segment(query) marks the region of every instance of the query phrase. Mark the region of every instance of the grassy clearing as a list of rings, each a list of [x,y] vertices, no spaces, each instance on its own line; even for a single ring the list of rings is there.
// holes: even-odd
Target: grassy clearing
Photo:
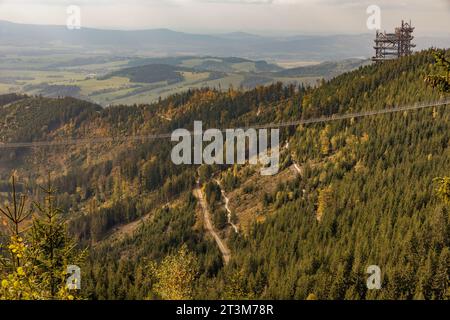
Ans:
[[[128,89],[132,83],[130,83],[129,79],[124,77],[114,77],[103,80],[93,79],[84,79],[73,83],[81,88],[81,94],[89,96],[93,94],[103,90],[119,90]]]
[[[247,231],[251,224],[255,221],[261,222],[272,212],[273,208],[264,208],[263,201],[264,194],[272,194],[276,191],[278,184],[292,180],[297,177],[297,173],[294,167],[290,165],[290,167],[282,171],[278,174],[274,176],[261,176],[258,171],[248,178],[237,188],[226,194],[230,200],[229,206],[232,212],[236,214],[238,218],[238,222],[237,224],[241,230]],[[245,191],[251,188],[251,193]],[[255,199],[259,199],[260,200],[255,202]]]
[[[165,81],[150,84],[130,81],[126,76],[116,76],[100,81],[98,77],[127,67],[129,60],[105,59],[98,54],[79,54],[69,52],[60,54],[51,52],[34,55],[21,55],[5,50],[0,61],[0,93],[17,92],[32,94],[41,94],[44,87],[53,85],[64,86],[75,86],[80,87],[79,98],[85,98],[105,106],[112,104],[150,103],[173,94],[183,92],[191,88],[211,87],[226,90],[231,87],[239,88],[249,76],[255,74],[268,77],[271,82],[277,82],[316,85],[318,77],[276,77],[269,73],[255,73],[257,65],[253,61],[232,63],[220,58],[192,58],[180,59],[179,66],[194,69],[204,64],[218,71],[223,69],[230,70],[221,79],[209,80],[212,71],[197,72],[193,71],[181,71],[183,78],[180,82],[169,84]],[[316,62],[296,61],[280,61],[278,64],[284,67],[304,66],[316,64]]]
[[[257,71],[256,68],[255,63],[253,62],[243,62],[241,63],[237,63],[232,65],[233,70],[234,70],[238,72],[253,72]]]
[[[283,68],[294,68],[299,67],[310,66],[320,64],[320,61],[304,61],[298,60],[300,61],[292,60],[280,60],[275,62],[277,65]]]

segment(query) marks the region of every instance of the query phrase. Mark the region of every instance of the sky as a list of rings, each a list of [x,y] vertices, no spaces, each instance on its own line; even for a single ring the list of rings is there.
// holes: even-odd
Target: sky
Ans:
[[[381,10],[381,30],[392,30],[402,19],[411,20],[416,28],[416,34],[420,36],[450,36],[450,0],[0,0],[0,19],[20,23],[65,25],[68,17],[67,6],[76,5],[81,8],[81,27],[125,29],[145,29],[166,28],[179,31],[200,33],[247,32],[272,35],[362,33],[374,32],[367,29],[366,22],[369,16],[366,11],[369,5],[378,5]]]

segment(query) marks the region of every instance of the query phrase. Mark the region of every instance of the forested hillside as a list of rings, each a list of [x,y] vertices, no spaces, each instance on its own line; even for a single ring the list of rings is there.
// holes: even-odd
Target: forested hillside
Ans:
[[[448,106],[285,128],[280,132],[283,146],[280,173],[269,180],[258,178],[259,171],[249,166],[175,166],[170,159],[172,144],[169,139],[153,140],[128,140],[123,137],[172,132],[179,128],[192,129],[194,120],[202,120],[204,128],[228,128],[304,119],[441,100],[449,97],[424,83],[426,75],[439,71],[430,50],[397,60],[363,67],[321,83],[318,88],[286,86],[275,84],[246,91],[231,89],[225,92],[206,88],[186,91],[150,105],[118,106],[104,109],[89,103],[70,98],[56,99],[10,95],[0,97],[0,143],[74,139],[92,139],[91,143],[9,149],[0,149],[0,198],[6,198],[9,178],[13,172],[19,179],[20,192],[38,200],[43,194],[37,186],[45,181],[48,171],[58,192],[57,202],[68,222],[68,231],[81,248],[89,248],[82,270],[84,279],[83,296],[94,299],[164,298],[230,298],[305,299],[312,294],[319,299],[449,299],[450,243],[449,204],[445,194],[446,184],[436,178],[450,175],[450,113]],[[201,208],[192,193],[198,178],[205,190],[215,226],[231,249],[231,262],[225,265],[216,244],[205,230]],[[376,264],[382,269],[383,281],[381,290],[366,290],[366,268]],[[225,220],[225,204],[218,180],[229,197],[233,223],[240,229],[237,234]],[[188,275],[175,284],[173,278],[181,274]],[[116,137],[102,143],[100,137]]]

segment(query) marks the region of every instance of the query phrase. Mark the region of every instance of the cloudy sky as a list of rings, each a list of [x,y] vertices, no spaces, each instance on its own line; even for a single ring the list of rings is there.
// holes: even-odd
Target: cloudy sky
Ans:
[[[65,25],[67,18],[67,5],[78,5],[81,9],[82,26],[91,27],[125,29],[166,28],[182,31],[205,33],[244,31],[256,33],[288,34],[335,33],[363,33],[370,32],[365,25],[368,15],[366,11],[367,7],[374,4],[380,6],[382,15],[381,28],[390,30],[403,19],[412,19],[418,35],[450,35],[450,0],[0,0],[0,20],[28,23]]]

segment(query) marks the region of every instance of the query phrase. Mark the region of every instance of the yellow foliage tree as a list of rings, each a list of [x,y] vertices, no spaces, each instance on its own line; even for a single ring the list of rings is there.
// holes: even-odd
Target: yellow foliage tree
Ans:
[[[330,151],[331,147],[330,139],[329,136],[330,132],[330,128],[331,127],[327,126],[320,132],[320,143],[321,153],[324,155],[328,155]]]
[[[332,187],[331,185],[324,188],[319,191],[318,201],[316,217],[317,221],[321,221],[324,214],[325,214],[327,207],[328,207],[332,197]]]
[[[192,252],[188,251],[187,246],[183,245],[177,253],[166,256],[160,264],[151,263],[149,268],[151,276],[155,279],[155,283],[152,288],[154,292],[164,300],[189,300],[193,299],[193,285],[198,273],[198,266],[196,257]]]
[[[431,86],[438,89],[444,93],[450,93],[450,60],[446,56],[445,50],[435,50],[434,53],[435,58],[437,67],[441,68],[442,72],[438,74],[429,75],[425,77],[425,81]]]
[[[74,299],[73,295],[66,289],[67,261],[63,258],[68,257],[68,253],[75,252],[74,246],[69,244],[70,240],[66,235],[62,222],[59,229],[54,220],[58,215],[58,208],[51,206],[51,212],[46,211],[47,217],[51,217],[52,221],[47,221],[40,218],[32,217],[32,210],[24,195],[18,198],[15,187],[15,179],[13,175],[12,182],[12,203],[0,209],[0,214],[4,217],[9,233],[9,243],[3,248],[0,244],[0,249],[6,253],[0,257],[0,300],[13,300]],[[33,228],[24,231],[22,224],[32,218]],[[67,241],[55,243],[54,239],[59,241],[65,238]],[[37,208],[43,208],[40,204],[36,203]],[[49,256],[48,248],[52,248]],[[65,253],[60,255],[57,250]]]
[[[250,300],[255,299],[254,294],[246,289],[246,282],[247,278],[245,275],[244,270],[240,269],[232,273],[227,277],[224,289],[223,297],[227,300]]]
[[[450,204],[450,177],[439,177],[441,178],[437,178],[434,180],[437,184],[436,192],[437,194],[445,203]]]
[[[317,296],[313,293],[311,293],[307,296],[306,300],[318,300]]]

